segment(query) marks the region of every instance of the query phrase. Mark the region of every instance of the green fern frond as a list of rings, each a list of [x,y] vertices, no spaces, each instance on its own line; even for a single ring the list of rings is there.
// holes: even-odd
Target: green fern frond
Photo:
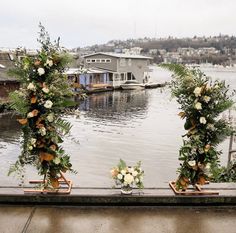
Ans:
[[[56,120],[55,124],[57,128],[59,132],[60,130],[60,134],[61,133],[65,135],[68,134],[70,130],[72,127],[72,126],[68,121],[61,119],[57,119],[57,122]]]
[[[168,70],[174,73],[176,76],[181,77],[188,75],[189,73],[188,69],[184,66],[184,65],[180,64],[163,63],[159,65],[160,67]]]
[[[25,115],[28,111],[29,107],[27,101],[23,98],[20,95],[18,91],[14,91],[9,94],[10,100],[10,107],[22,115]]]

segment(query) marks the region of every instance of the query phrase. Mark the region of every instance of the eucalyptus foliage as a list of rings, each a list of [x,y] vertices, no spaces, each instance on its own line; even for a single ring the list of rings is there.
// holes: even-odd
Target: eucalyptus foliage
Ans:
[[[59,47],[59,40],[52,43],[49,36],[44,27],[40,24],[40,30],[38,42],[41,44],[41,48],[34,57],[25,55],[23,59],[17,63],[17,67],[9,72],[18,78],[21,84],[20,89],[10,94],[11,102],[11,107],[16,110],[21,117],[18,121],[21,124],[23,133],[22,148],[22,152],[15,164],[11,168],[9,173],[21,170],[27,164],[33,165],[37,168],[39,175],[44,176],[45,186],[55,188],[59,187],[60,172],[73,171],[69,156],[68,156],[60,145],[63,141],[62,137],[70,131],[71,125],[67,121],[61,118],[65,107],[72,102],[69,99],[72,95],[71,89],[68,83],[67,78],[63,73],[71,59],[69,55]]]
[[[174,64],[164,64],[160,66],[168,69],[174,73],[171,84],[172,95],[175,97],[180,106],[181,111],[178,115],[185,120],[184,128],[187,132],[183,137],[183,144],[179,151],[180,166],[178,170],[179,176],[176,182],[176,187],[179,189],[186,190],[189,185],[204,184],[209,178],[210,168],[218,166],[219,160],[219,156],[222,152],[217,149],[217,145],[232,133],[232,128],[227,120],[221,118],[221,113],[231,107],[234,103],[232,99],[233,93],[229,93],[229,86],[226,85],[224,81],[217,80],[213,81],[201,71],[195,68],[188,68],[182,65]]]

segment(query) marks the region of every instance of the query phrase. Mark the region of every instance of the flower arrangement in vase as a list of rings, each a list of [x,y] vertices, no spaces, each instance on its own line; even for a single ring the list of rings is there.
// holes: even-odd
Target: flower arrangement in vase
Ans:
[[[185,191],[191,185],[201,191],[198,185],[203,185],[210,179],[209,175],[211,167],[218,166],[219,160],[219,156],[222,152],[217,149],[217,145],[232,133],[232,128],[226,120],[220,118],[220,114],[232,106],[234,103],[232,99],[233,93],[229,94],[229,88],[224,81],[213,80],[198,69],[190,69],[182,65],[172,64],[163,64],[161,66],[174,72],[173,78],[171,84],[172,95],[175,97],[180,107],[181,111],[178,115],[185,120],[184,128],[187,132],[183,137],[183,145],[180,149],[179,153],[180,167],[178,170],[179,176],[175,183],[175,187],[177,190]]]
[[[67,79],[63,72],[70,60],[68,54],[60,49],[59,44],[59,40],[52,45],[49,36],[44,27],[40,24],[40,36],[38,40],[41,45],[41,50],[34,56],[25,56],[22,60],[18,62],[16,68],[10,71],[10,74],[17,76],[21,84],[21,88],[10,95],[12,108],[21,116],[18,120],[22,127],[23,134],[22,147],[22,152],[15,164],[10,169],[9,173],[23,171],[24,166],[28,164],[35,166],[37,168],[39,175],[43,176],[43,181],[41,182],[42,190],[54,190],[59,188],[61,180],[69,185],[71,185],[64,177],[63,173],[69,171],[73,171],[69,156],[68,156],[60,145],[63,141],[62,137],[70,131],[71,125],[66,120],[62,119],[62,115],[66,107],[74,103],[69,99],[72,95]]]
[[[114,180],[116,185],[120,185],[121,187],[121,193],[124,194],[132,194],[132,190],[133,186],[135,186],[140,189],[144,188],[143,181],[144,172],[141,167],[141,161],[138,162],[135,166],[131,167],[132,166],[127,166],[124,160],[120,159],[118,165],[111,170],[111,175]]]

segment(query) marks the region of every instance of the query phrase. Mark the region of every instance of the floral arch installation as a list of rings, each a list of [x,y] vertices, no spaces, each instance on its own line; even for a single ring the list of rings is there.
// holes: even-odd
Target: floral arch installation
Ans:
[[[25,192],[40,192],[47,193],[51,192],[62,193],[70,193],[72,185],[72,181],[66,179],[63,173],[69,172],[75,172],[72,168],[69,155],[68,156],[60,145],[63,141],[62,137],[69,133],[71,126],[69,122],[65,121],[62,117],[66,107],[71,106],[73,101],[70,100],[72,93],[66,77],[63,73],[69,62],[70,58],[67,53],[60,48],[58,40],[53,43],[50,42],[50,38],[44,27],[40,24],[40,29],[38,42],[41,44],[41,48],[34,57],[26,54],[22,60],[17,62],[17,67],[10,71],[11,75],[17,76],[21,84],[21,88],[10,95],[12,108],[21,116],[17,121],[21,124],[23,133],[22,146],[22,152],[15,164],[11,166],[9,173],[15,172],[20,173],[24,171],[24,166],[29,164],[35,166],[39,175],[43,176],[43,180],[32,181],[32,183],[39,185],[37,189],[33,189],[25,190]]]
[[[179,151],[179,156],[180,166],[177,171],[179,175],[176,181],[170,182],[170,186],[176,194],[190,195],[194,194],[199,195],[214,195],[218,194],[217,192],[203,191],[200,186],[210,182],[211,176],[211,169],[219,165],[219,158],[221,151],[217,150],[217,145],[220,143],[233,133],[233,129],[226,119],[221,118],[221,113],[232,107],[234,103],[232,99],[235,92],[229,93],[229,86],[226,85],[224,81],[217,80],[213,81],[201,71],[195,68],[188,68],[185,66],[177,64],[162,64],[161,67],[166,68],[173,72],[171,87],[172,95],[176,98],[181,110],[178,115],[185,121],[184,128],[186,130],[186,134],[182,136],[183,138],[183,144]],[[194,189],[189,189],[190,184]]]

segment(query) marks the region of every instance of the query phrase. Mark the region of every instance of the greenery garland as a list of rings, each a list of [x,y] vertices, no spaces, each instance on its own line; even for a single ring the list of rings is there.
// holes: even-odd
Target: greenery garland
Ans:
[[[11,168],[9,173],[21,170],[27,164],[33,165],[37,168],[39,175],[44,176],[44,187],[59,188],[59,181],[61,172],[73,171],[70,158],[59,144],[63,142],[62,136],[69,133],[71,126],[68,122],[61,118],[65,108],[73,102],[67,98],[73,96],[67,79],[63,72],[65,68],[71,60],[67,53],[62,50],[59,45],[59,39],[53,43],[50,42],[50,38],[44,27],[40,23],[39,42],[41,45],[41,50],[34,56],[25,56],[21,61],[17,62],[17,67],[9,72],[10,74],[18,77],[21,84],[21,88],[10,95],[11,101],[11,107],[19,113],[22,118],[17,120],[22,126],[23,135],[22,152],[15,164]]]
[[[183,119],[185,119],[184,129],[188,131],[183,137],[183,145],[180,149],[179,153],[180,167],[178,170],[179,176],[176,182],[177,189],[186,190],[189,185],[204,184],[209,178],[210,168],[218,166],[219,160],[219,156],[222,152],[217,150],[217,145],[233,132],[233,130],[229,123],[224,119],[220,119],[219,115],[234,104],[232,99],[233,93],[229,95],[229,88],[224,81],[213,81],[198,69],[191,69],[182,65],[174,64],[162,64],[161,67],[168,69],[174,73],[171,85],[172,95],[177,98],[177,101],[180,105],[181,112],[178,115]]]

